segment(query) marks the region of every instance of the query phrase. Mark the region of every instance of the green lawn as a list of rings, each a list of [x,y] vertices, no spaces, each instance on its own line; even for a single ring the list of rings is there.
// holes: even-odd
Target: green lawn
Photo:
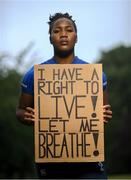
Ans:
[[[108,179],[131,179],[131,174],[120,174],[116,175],[110,175],[109,174]]]

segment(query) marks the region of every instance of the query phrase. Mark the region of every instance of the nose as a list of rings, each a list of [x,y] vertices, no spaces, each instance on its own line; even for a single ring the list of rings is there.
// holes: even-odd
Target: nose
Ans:
[[[68,35],[67,36],[67,31],[66,30],[62,30],[61,33],[61,37],[67,37]]]

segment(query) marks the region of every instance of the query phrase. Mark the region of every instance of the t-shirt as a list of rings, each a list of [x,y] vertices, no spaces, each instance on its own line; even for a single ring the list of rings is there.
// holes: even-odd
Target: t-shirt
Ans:
[[[106,175],[104,169],[104,163],[100,162],[95,162],[93,163],[51,163],[46,163],[48,164],[42,163],[36,164],[39,177],[42,178],[48,178],[52,179],[53,178],[60,179],[64,178],[68,179],[69,178],[73,178],[78,179],[76,178],[82,179],[80,178],[101,179],[105,179],[106,177]],[[21,89],[23,93],[26,93],[31,95],[34,96],[34,65],[24,76],[21,83]],[[89,64],[89,63],[85,61],[80,59],[77,56],[73,59],[72,64]],[[107,85],[107,79],[105,74],[104,71],[102,75],[103,85],[103,91],[106,89]],[[40,64],[58,64],[56,59],[52,58],[48,60]]]
[[[21,83],[21,88],[23,93],[28,93],[26,94],[34,95],[34,65],[24,76]],[[72,62],[72,64],[89,64],[89,63],[85,61],[80,59],[76,56],[75,57]],[[58,64],[56,59],[52,58],[48,60],[40,64]],[[105,90],[107,86],[107,79],[105,74],[103,71],[103,78],[102,76],[103,84],[103,90]]]

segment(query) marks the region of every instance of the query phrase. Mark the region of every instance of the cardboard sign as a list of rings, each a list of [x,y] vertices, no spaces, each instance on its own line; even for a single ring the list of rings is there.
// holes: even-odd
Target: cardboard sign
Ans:
[[[48,65],[44,65],[35,65],[34,70],[34,86],[35,100],[34,98],[35,106],[35,161],[39,163],[42,162],[87,162],[104,161],[104,139],[103,116],[103,96],[102,73],[102,64],[63,64],[65,65],[59,64]]]

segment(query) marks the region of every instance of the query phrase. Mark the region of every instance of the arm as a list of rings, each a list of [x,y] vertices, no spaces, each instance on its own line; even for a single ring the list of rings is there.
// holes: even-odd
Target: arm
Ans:
[[[112,117],[112,112],[110,104],[109,106],[108,97],[108,93],[106,88],[103,93],[103,112],[104,122],[107,123],[108,123],[108,122]]]
[[[28,124],[34,124],[34,108],[33,110],[34,104],[34,97],[32,95],[24,93],[21,93],[19,101],[18,106],[16,109],[16,115],[17,119],[21,121],[22,123],[30,125]]]

